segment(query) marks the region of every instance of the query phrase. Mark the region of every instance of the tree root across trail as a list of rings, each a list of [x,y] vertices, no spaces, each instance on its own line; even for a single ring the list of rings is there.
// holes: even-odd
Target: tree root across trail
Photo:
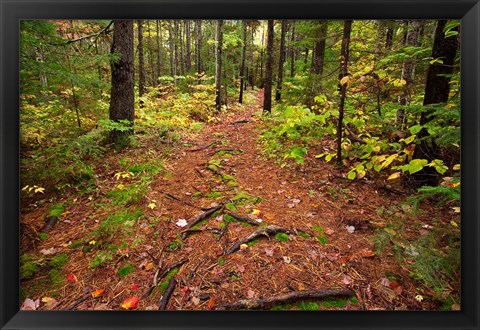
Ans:
[[[269,298],[253,299],[243,299],[233,303],[220,305],[215,309],[220,310],[230,310],[253,309],[261,310],[270,309],[276,305],[290,303],[307,300],[316,300],[335,297],[348,297],[355,296],[355,292],[349,289],[329,288],[330,289],[309,290],[293,292],[288,294],[278,295]]]

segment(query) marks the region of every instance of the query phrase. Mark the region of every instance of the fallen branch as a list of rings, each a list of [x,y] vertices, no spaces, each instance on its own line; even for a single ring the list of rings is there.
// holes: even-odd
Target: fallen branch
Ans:
[[[247,223],[251,225],[258,226],[260,225],[260,222],[254,219],[236,214],[232,212],[228,211],[225,212],[225,213],[239,221]]]
[[[269,237],[269,235],[272,235],[278,233],[286,233],[290,232],[286,229],[275,225],[271,225],[264,228],[260,229],[249,235],[243,239],[234,244],[227,252],[226,254],[228,255],[235,252],[240,249],[240,246],[247,243],[252,241],[260,237],[261,236],[265,236]]]
[[[215,309],[220,310],[229,310],[252,309],[262,310],[269,309],[278,304],[290,303],[305,300],[323,299],[329,297],[347,297],[356,295],[351,289],[332,288],[327,289],[299,291],[281,295],[274,296],[269,298],[253,299],[243,299],[231,304],[226,304],[220,305]]]
[[[214,166],[210,165],[205,167],[207,168],[206,169],[211,171],[212,172],[216,175],[219,176],[222,182],[225,183],[226,180],[225,179],[223,174],[214,168]]]
[[[165,310],[171,295],[173,292],[177,283],[177,281],[173,278],[171,278],[165,292],[162,296],[159,303],[159,310]]]
[[[344,123],[342,123],[342,125],[349,133],[351,137],[351,140],[357,142],[361,144],[367,144],[367,142],[361,138],[354,132],[353,131],[349,126]]]
[[[196,152],[199,151],[204,150],[217,144],[221,142],[218,141],[215,141],[205,146],[195,149],[191,149],[188,151],[192,152]]]
[[[216,228],[207,228],[203,229],[190,229],[183,232],[187,235],[185,237],[189,236],[191,234],[205,232],[205,231],[210,232],[212,233],[221,235],[222,233],[223,232]]]
[[[185,239],[187,235],[186,232],[189,230],[198,223],[203,220],[209,217],[214,213],[219,210],[223,209],[224,206],[225,205],[221,204],[219,205],[206,210],[205,212],[197,216],[192,222],[188,224],[184,230],[183,229],[181,239]]]

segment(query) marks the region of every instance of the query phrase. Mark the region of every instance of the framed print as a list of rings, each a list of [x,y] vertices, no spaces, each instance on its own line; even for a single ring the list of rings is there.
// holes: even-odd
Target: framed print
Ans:
[[[222,328],[400,328],[478,329],[478,270],[479,98],[479,5],[477,1],[290,1],[149,1],[1,1],[1,215],[1,329],[70,328]]]

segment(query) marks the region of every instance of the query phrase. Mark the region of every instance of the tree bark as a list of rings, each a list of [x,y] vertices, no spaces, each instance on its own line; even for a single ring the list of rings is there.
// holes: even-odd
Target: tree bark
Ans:
[[[264,99],[263,110],[266,112],[271,113],[272,102],[272,82],[273,60],[274,33],[274,20],[268,20],[268,26],[267,31],[268,29],[267,40],[267,47],[266,72],[264,94]]]
[[[246,20],[243,20],[242,25],[243,23],[243,43],[242,56],[240,74],[240,84],[239,99],[238,103],[243,103],[243,96],[244,84],[246,84],[246,79],[245,66],[246,58],[247,38],[247,27]]]
[[[351,30],[352,28],[352,20],[345,20],[344,23],[343,36],[342,43],[340,60],[339,77],[339,81],[344,77],[348,76],[349,47]],[[337,129],[337,164],[340,165],[342,164],[341,147],[343,127],[344,107],[346,95],[347,83],[339,83],[340,98],[339,111],[339,115]]]
[[[222,81],[222,64],[223,42],[223,30],[224,20],[217,20],[217,35],[216,58],[216,68],[215,81],[216,97],[215,102],[217,111],[221,111],[222,99],[221,91]]]
[[[169,55],[170,63],[170,74],[172,77],[176,75],[176,69],[174,59],[174,42],[173,29],[172,24],[173,26],[172,20],[169,20],[169,51],[170,51]]]
[[[138,30],[138,47],[139,71],[139,97],[141,97],[145,92],[145,71],[144,64],[143,43],[143,20],[137,20]]]
[[[159,20],[156,20],[156,36],[157,56],[157,77],[160,77],[162,72],[161,70],[162,66],[161,60],[162,58],[162,48],[160,42],[160,33]],[[156,81],[156,85],[158,82],[159,81]]]
[[[199,76],[202,72],[201,56],[202,40],[202,25],[201,20],[196,20],[196,71]]]
[[[287,26],[287,20],[282,20],[281,23],[281,28],[280,49],[279,63],[278,70],[278,75],[276,91],[275,98],[276,102],[281,100],[282,87],[283,79],[283,68],[286,56],[285,38],[286,34]]]
[[[290,76],[293,77],[294,77],[295,69],[295,54],[296,54],[294,45],[295,39],[295,20],[292,20],[292,29],[290,43]]]
[[[190,28],[191,30],[190,24],[190,20],[186,20],[185,22],[185,26],[186,46],[186,70],[188,73],[191,69],[191,33]]]
[[[320,25],[317,37],[315,42],[314,53],[312,61],[312,73],[318,75],[323,75],[323,70],[325,59],[325,50],[327,33],[328,25],[328,21],[319,21],[319,25]]]
[[[117,61],[111,62],[112,81],[110,107],[109,110],[109,118],[114,121],[125,120],[130,121],[132,126],[134,121],[134,41],[133,20],[115,20],[114,25],[113,42],[111,52],[120,54],[121,58]],[[132,133],[133,129],[126,132],[113,131],[110,135],[112,142],[119,142],[121,137]]]

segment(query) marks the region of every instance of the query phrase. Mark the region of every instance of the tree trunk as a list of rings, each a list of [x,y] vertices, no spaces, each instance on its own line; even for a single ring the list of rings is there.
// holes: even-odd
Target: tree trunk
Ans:
[[[180,42],[179,35],[179,24],[178,20],[174,20],[174,32],[173,30],[174,36],[174,60],[175,70],[176,76],[180,71],[180,74],[182,74],[180,70],[180,65],[179,42]]]
[[[111,63],[112,81],[110,106],[109,111],[109,118],[114,121],[125,120],[130,121],[132,126],[134,121],[134,39],[133,20],[115,20],[114,25],[113,42],[111,52],[120,54],[121,58],[117,61]],[[116,143],[121,142],[123,137],[132,133],[133,129],[125,132],[113,131],[110,136],[111,140]]]
[[[186,70],[188,73],[191,69],[191,37],[190,28],[191,30],[190,24],[190,20],[186,20],[185,23],[186,46]]]
[[[264,101],[263,110],[266,112],[271,113],[272,99],[272,82],[273,60],[274,33],[274,20],[268,20],[268,26],[267,31],[268,29],[267,40],[267,51],[266,68],[266,72],[264,92]]]
[[[139,97],[141,97],[145,92],[145,71],[144,64],[143,43],[143,23],[142,19],[137,21],[138,29],[138,48],[139,70]]]
[[[319,21],[319,25],[320,25],[317,37],[315,43],[314,52],[312,60],[312,73],[318,75],[323,75],[323,70],[325,58],[325,49],[327,33],[328,25],[328,21]]]
[[[339,72],[339,81],[344,77],[348,75],[349,48],[351,30],[352,28],[352,20],[345,20],[344,23],[343,35],[341,51]],[[346,82],[344,83],[339,83],[340,98],[339,111],[339,115],[337,129],[337,165],[342,165],[341,148],[343,127],[344,107],[346,94],[347,84]]]
[[[177,26],[177,34],[178,32],[177,38],[180,48],[179,46],[180,52],[179,56],[180,68],[180,72],[182,76],[185,74],[185,53],[184,48],[185,50],[184,43],[184,35],[185,35],[184,31],[185,25],[183,24],[179,24],[182,22],[179,22]]]
[[[196,71],[199,76],[202,72],[201,56],[202,40],[202,25],[201,20],[196,20]]]
[[[162,73],[161,69],[162,67],[161,58],[162,60],[162,48],[160,42],[160,35],[159,20],[156,20],[156,36],[157,56],[157,77],[160,77]],[[156,81],[156,85],[158,82],[159,81]]]
[[[450,89],[450,76],[453,72],[456,54],[458,49],[459,41],[457,36],[445,37],[444,29],[448,20],[439,20],[437,24],[432,51],[432,55],[433,59],[441,59],[443,63],[435,62],[429,65],[427,76],[423,106],[441,103],[445,103],[448,101]],[[415,150],[415,158],[424,159],[431,161],[438,158],[440,150],[434,141],[426,138],[428,134],[424,128],[416,136],[422,140]],[[438,184],[438,174],[433,167],[425,167],[421,170],[413,175],[418,185],[429,185],[433,186]],[[422,112],[420,120],[420,125],[425,125],[428,121],[428,116],[430,113]],[[458,32],[458,26],[453,30]]]
[[[147,44],[149,64],[150,64],[150,76],[151,86],[155,86],[156,84],[156,75],[155,66],[152,47],[151,46],[151,42],[152,40],[151,35],[150,20],[147,20],[148,38]]]
[[[224,20],[217,20],[217,35],[216,58],[216,68],[215,81],[216,97],[215,102],[217,111],[221,111],[222,100],[221,96],[222,74],[222,62],[223,44],[223,40]]]
[[[399,101],[401,108],[398,109],[396,115],[396,124],[397,128],[401,130],[404,124],[405,116],[405,111],[404,106],[410,104],[411,98],[411,92],[413,88],[415,69],[415,58],[408,58],[403,62],[402,75],[402,79],[406,81],[399,96]],[[407,36],[405,42],[405,46],[418,46],[419,31],[420,21],[405,21],[405,26],[408,30]]]
[[[278,71],[277,87],[276,90],[275,100],[280,101],[281,99],[281,94],[283,79],[283,68],[286,56],[285,38],[287,27],[287,19],[286,21],[285,19],[281,21],[281,28],[280,49],[280,53]]]
[[[247,38],[247,27],[246,20],[243,20],[242,25],[243,23],[243,45],[242,56],[240,74],[240,84],[239,99],[238,103],[243,103],[243,98],[244,84],[246,84],[245,79],[246,81],[245,66],[246,58]]]
[[[172,77],[176,75],[176,69],[174,59],[174,38],[173,33],[172,20],[169,20],[169,47],[170,55],[169,53],[170,61],[170,74]]]
[[[293,77],[294,77],[295,67],[295,54],[296,54],[294,45],[295,39],[295,22],[296,21],[292,20],[292,28],[290,44],[290,76]]]
[[[387,28],[385,45],[385,49],[390,51],[393,45],[393,38],[394,26],[394,22],[392,21],[387,21]]]

